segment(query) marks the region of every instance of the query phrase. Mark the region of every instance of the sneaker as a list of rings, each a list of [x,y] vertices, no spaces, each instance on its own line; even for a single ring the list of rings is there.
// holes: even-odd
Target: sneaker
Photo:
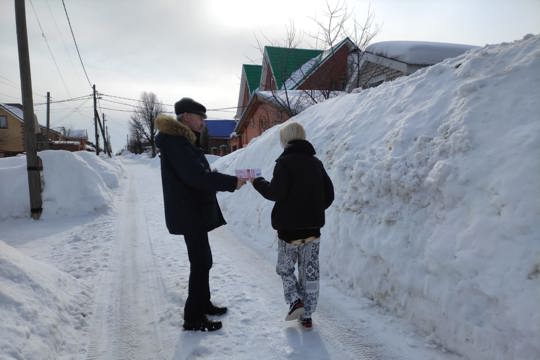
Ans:
[[[303,318],[299,320],[301,324],[304,329],[311,330],[313,326],[312,319],[310,318]]]
[[[185,321],[183,325],[184,330],[193,331],[214,331],[218,330],[222,328],[222,323],[219,321],[214,321],[210,320],[204,316],[203,318],[199,320],[189,321]]]
[[[211,303],[210,303],[205,312],[208,315],[212,315],[219,316],[224,315],[227,311],[228,310],[227,307],[222,307],[216,306]]]
[[[291,303],[289,311],[285,319],[287,321],[298,319],[304,312],[304,306],[303,302],[299,299],[298,299]]]

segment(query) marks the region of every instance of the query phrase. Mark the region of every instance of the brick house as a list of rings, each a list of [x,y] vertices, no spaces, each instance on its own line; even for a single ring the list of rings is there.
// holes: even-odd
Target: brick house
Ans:
[[[344,90],[350,76],[349,57],[357,48],[347,37],[331,49],[327,50],[285,48],[266,46],[264,50],[262,65],[243,65],[237,113],[235,117],[238,121],[231,142],[231,150],[233,151],[246,145],[253,138],[260,135],[268,128],[285,121],[307,107],[325,99],[331,96],[333,92]],[[260,78],[257,82],[257,76],[260,71]]]
[[[371,44],[364,50],[353,64],[354,70],[347,86],[347,91],[351,91],[356,88],[364,88],[375,87],[386,81],[390,81],[399,77],[409,75],[422,68],[430,66],[449,58],[455,57],[471,49],[476,48],[476,46],[458,44],[430,42],[406,41],[387,41]]]
[[[272,97],[270,92],[266,92],[266,96],[261,92],[256,92],[252,96],[235,128],[230,140],[231,151],[234,151],[247,145],[250,140],[258,136],[267,129],[275,125],[283,122],[289,119],[290,115],[275,102]]]

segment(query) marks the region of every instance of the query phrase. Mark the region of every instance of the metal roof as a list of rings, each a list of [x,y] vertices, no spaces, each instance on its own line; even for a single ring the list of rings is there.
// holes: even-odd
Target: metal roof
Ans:
[[[250,95],[259,87],[261,75],[262,66],[258,65],[244,64],[243,66],[247,81],[247,83]]]
[[[265,54],[271,68],[277,88],[280,89],[284,81],[288,79],[294,71],[295,71],[308,61],[313,58],[321,54],[324,51],[313,49],[306,49],[288,48],[265,46]]]
[[[236,125],[236,120],[206,120],[205,122],[208,132],[209,137],[214,137],[229,138],[230,134],[233,132]]]

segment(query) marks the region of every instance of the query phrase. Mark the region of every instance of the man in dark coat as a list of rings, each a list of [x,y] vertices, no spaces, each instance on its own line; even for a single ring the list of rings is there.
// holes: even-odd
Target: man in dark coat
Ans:
[[[175,104],[176,119],[166,115],[156,117],[155,124],[159,132],[156,138],[156,145],[160,149],[162,182],[163,188],[166,225],[171,234],[184,235],[190,263],[190,270],[188,296],[184,308],[184,330],[192,330],[213,331],[221,328],[221,322],[209,320],[206,315],[223,315],[227,312],[227,307],[217,307],[210,302],[209,273],[212,263],[212,256],[208,238],[208,232],[226,223],[216,198],[216,191],[233,191],[240,188],[245,182],[237,177],[211,171],[208,161],[199,146],[200,133],[203,129],[206,116],[206,107],[189,98],[183,98]]]

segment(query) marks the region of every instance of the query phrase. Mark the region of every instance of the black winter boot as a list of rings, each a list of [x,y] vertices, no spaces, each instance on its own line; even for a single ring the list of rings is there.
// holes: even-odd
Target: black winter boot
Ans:
[[[183,325],[184,330],[193,331],[214,331],[218,330],[222,328],[222,323],[219,321],[214,321],[210,320],[205,316],[199,320],[189,321],[185,321]]]
[[[228,310],[227,307],[222,307],[216,306],[211,303],[210,303],[205,312],[205,314],[210,315],[215,315],[219,316],[224,315],[227,311]]]

